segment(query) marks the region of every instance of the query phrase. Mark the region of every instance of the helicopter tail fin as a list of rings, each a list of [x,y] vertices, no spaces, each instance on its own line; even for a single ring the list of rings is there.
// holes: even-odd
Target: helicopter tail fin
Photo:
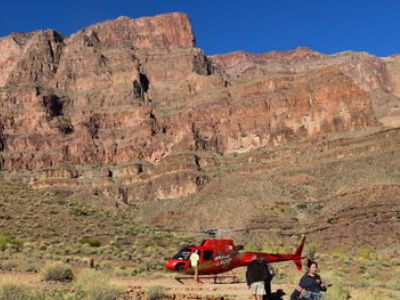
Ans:
[[[300,245],[298,246],[294,255],[296,256],[296,259],[294,259],[294,264],[295,262],[296,269],[300,271],[302,268],[302,257],[301,257],[304,246],[305,240],[305,236],[303,233],[301,240]]]

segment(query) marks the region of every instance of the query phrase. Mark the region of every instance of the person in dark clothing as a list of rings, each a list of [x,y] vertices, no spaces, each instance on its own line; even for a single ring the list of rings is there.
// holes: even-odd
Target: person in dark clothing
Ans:
[[[322,298],[321,291],[326,291],[327,285],[321,281],[321,277],[317,274],[318,266],[317,262],[309,260],[308,265],[309,270],[301,279],[299,283],[292,294],[290,300],[305,299],[316,299],[318,300]]]
[[[267,263],[262,256],[258,256],[247,266],[246,277],[247,284],[251,291],[253,296],[252,300],[262,300],[265,295],[266,295],[266,291],[265,286],[266,286],[266,282],[271,280],[271,275],[269,271],[269,268]]]
[[[268,276],[264,279],[264,283],[266,294],[263,299],[264,300],[271,300],[272,298],[272,294],[271,283],[275,273],[274,269],[268,264],[266,260],[264,260],[264,262],[268,271]]]

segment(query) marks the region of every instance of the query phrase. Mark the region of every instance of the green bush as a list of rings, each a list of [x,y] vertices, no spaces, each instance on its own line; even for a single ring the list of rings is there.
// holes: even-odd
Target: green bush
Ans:
[[[23,242],[19,240],[15,239],[13,239],[9,241],[10,246],[17,252],[20,252],[23,246]]]
[[[43,274],[45,282],[46,281],[50,281],[67,282],[72,281],[74,277],[73,273],[71,269],[61,264],[51,264],[53,265],[49,265],[44,269]]]
[[[11,240],[9,236],[5,235],[0,235],[0,251],[4,252],[7,248]]]
[[[103,300],[116,300],[120,292],[117,288],[110,284],[109,278],[106,274],[93,270],[85,270],[77,277],[77,281],[74,285],[77,292],[79,296],[83,299],[92,300],[90,299]]]
[[[310,244],[306,251],[306,257],[309,259],[314,260],[316,258],[316,254],[317,252],[315,246],[311,245]],[[306,259],[305,262],[306,264]]]
[[[296,204],[296,208],[298,209],[303,210],[307,208],[307,204],[305,203],[298,203],[300,204]]]
[[[158,285],[154,285],[152,286],[151,286],[147,289],[148,297],[149,300],[161,300],[166,298],[166,293],[167,289],[165,287]]]
[[[92,247],[100,247],[101,245],[100,241],[90,238],[84,238],[80,240],[80,243],[85,244],[87,244],[91,246]]]
[[[369,250],[367,249],[361,249],[359,253],[359,257],[363,259],[368,260],[371,258],[371,254]]]
[[[84,207],[72,207],[70,211],[73,215],[78,216],[89,216],[93,214],[93,211],[90,210]]]

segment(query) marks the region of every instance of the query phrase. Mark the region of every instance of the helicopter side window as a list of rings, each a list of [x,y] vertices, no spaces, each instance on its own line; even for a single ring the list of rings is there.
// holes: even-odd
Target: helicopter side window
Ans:
[[[203,259],[204,260],[213,260],[214,258],[214,252],[211,250],[204,250]]]
[[[191,249],[189,248],[182,248],[181,250],[176,253],[173,257],[173,259],[184,260],[188,260],[191,252]]]

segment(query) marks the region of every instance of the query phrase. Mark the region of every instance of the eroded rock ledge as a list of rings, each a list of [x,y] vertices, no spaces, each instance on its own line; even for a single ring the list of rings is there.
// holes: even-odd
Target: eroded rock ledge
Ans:
[[[350,52],[333,55],[324,55],[305,48],[281,52],[272,52],[259,55],[239,52],[209,57],[195,45],[195,39],[189,17],[178,12],[159,16],[134,19],[124,17],[90,26],[68,37],[51,30],[12,34],[0,40],[0,173],[5,179],[26,178],[37,187],[61,187],[92,190],[119,197],[125,202],[141,201],[145,199],[178,197],[198,192],[211,180],[203,166],[214,164],[208,155],[246,152],[268,145],[275,145],[294,140],[311,139],[325,133],[367,127],[380,121],[395,125],[398,117],[398,57],[382,59],[363,53]]]

